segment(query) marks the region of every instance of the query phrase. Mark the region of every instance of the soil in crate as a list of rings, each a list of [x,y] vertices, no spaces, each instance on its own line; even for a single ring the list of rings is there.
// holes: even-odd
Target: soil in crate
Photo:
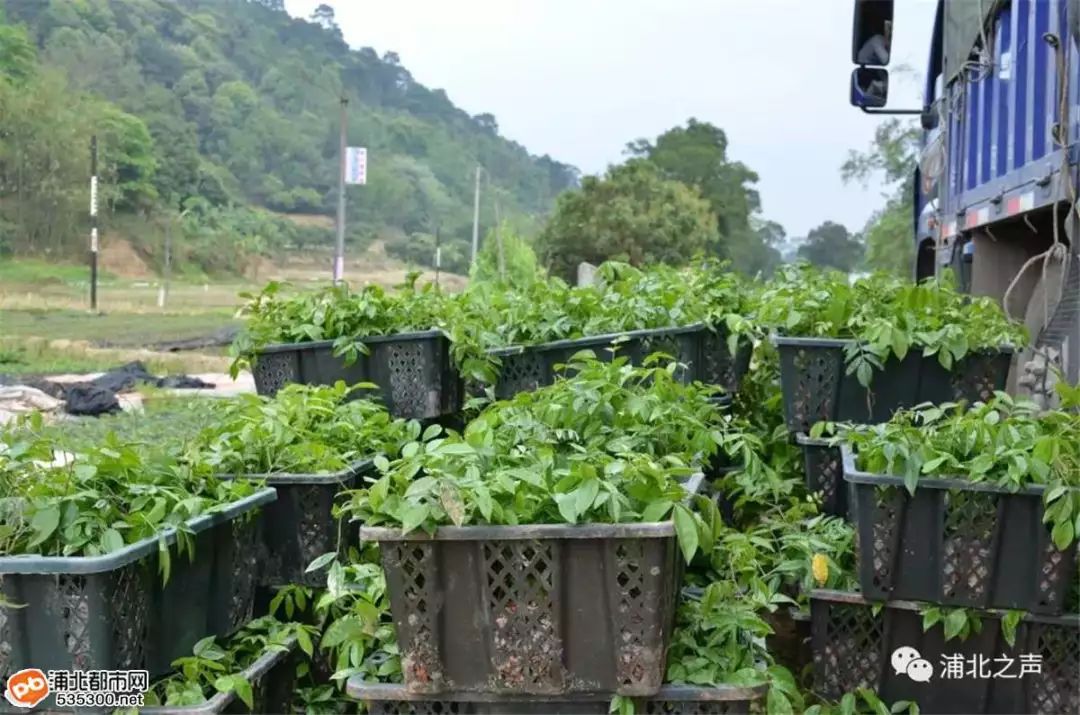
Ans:
[[[856,688],[872,688],[884,702],[911,701],[918,703],[921,712],[950,714],[1025,713],[1052,715],[1080,712],[1080,615],[1058,617],[1027,615],[1017,626],[1015,644],[1010,646],[1004,637],[1000,622],[1003,613],[992,611],[977,612],[982,628],[965,639],[945,640],[942,622],[923,630],[922,605],[906,601],[887,602],[876,614],[874,604],[857,594],[829,591],[812,591],[811,608],[815,692],[833,701]],[[926,663],[915,667],[922,674],[913,679],[909,672],[916,657]],[[1023,662],[1038,663],[1039,671],[1022,674]]]

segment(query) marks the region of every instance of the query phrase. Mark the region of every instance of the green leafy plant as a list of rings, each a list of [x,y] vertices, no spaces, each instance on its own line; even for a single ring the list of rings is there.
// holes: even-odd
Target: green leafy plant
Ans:
[[[419,436],[419,424],[391,418],[383,406],[366,400],[349,400],[352,389],[340,381],[334,386],[287,385],[272,398],[247,394],[230,401],[219,410],[213,423],[205,427],[190,444],[190,459],[217,474],[323,473],[338,471],[357,461],[383,454],[396,454],[402,444]]]
[[[747,687],[768,684],[767,708],[769,713],[792,713],[793,707],[802,708],[802,697],[791,674],[783,667],[774,665],[766,646],[766,637],[772,633],[771,627],[761,618],[757,605],[743,598],[732,581],[717,581],[707,586],[699,597],[684,597],[676,615],[676,625],[668,653],[667,680],[672,683],[708,686],[726,685]]]
[[[67,443],[58,434],[40,435],[41,418],[36,416],[26,423],[0,433],[0,512],[4,517],[0,530],[0,555],[33,554],[48,556],[91,556],[109,553],[171,528],[176,530],[178,552],[191,554],[192,543],[185,522],[199,516],[211,513],[255,492],[256,487],[250,483],[225,481],[197,474],[198,470],[178,461],[173,451],[128,444],[114,433],[107,433],[98,447],[79,446],[79,451],[69,451]],[[165,542],[161,540],[161,570],[167,580],[171,563]]]
[[[489,406],[468,424],[463,434],[445,433],[437,426],[429,427],[418,441],[404,445],[400,458],[375,460],[382,475],[367,488],[355,491],[339,513],[372,525],[394,525],[408,531],[420,528],[430,532],[440,525],[651,522],[673,517],[683,552],[688,559],[701,546],[711,549],[712,533],[699,514],[685,505],[686,491],[681,484],[703,460],[714,454],[722,437],[706,387],[681,385],[673,378],[674,366],[633,368],[622,357],[606,364],[581,354],[572,365],[575,374],[549,387]],[[701,498],[707,508],[715,509],[710,500]]]
[[[862,385],[869,386],[874,373],[891,357],[902,359],[912,350],[920,350],[924,356],[936,356],[942,366],[949,370],[959,360],[974,352],[999,350],[1002,345],[1023,346],[1028,338],[1023,326],[1008,319],[998,305],[991,298],[970,296],[956,291],[950,278],[914,284],[880,272],[851,283],[845,274],[821,270],[803,264],[783,267],[761,293],[756,318],[762,326],[771,328],[786,336],[851,339],[855,341],[846,349],[847,374],[854,374]]]
[[[234,693],[249,709],[255,707],[253,685],[243,671],[265,654],[290,651],[295,646],[310,657],[313,653],[312,635],[313,627],[297,623],[281,622],[270,616],[265,616],[248,623],[221,646],[213,637],[204,638],[195,644],[192,655],[180,658],[172,663],[177,672],[152,686],[145,696],[145,705],[150,706],[184,707],[203,704],[217,693]]]
[[[865,472],[901,476],[907,489],[913,494],[922,478],[955,478],[990,484],[1012,491],[1031,486],[1044,486],[1045,522],[1052,525],[1052,539],[1059,549],[1066,549],[1080,532],[1080,415],[1066,410],[1041,411],[1037,404],[999,392],[989,401],[971,406],[952,404],[925,406],[896,414],[889,422],[879,425],[841,428],[843,438],[857,451],[857,466]],[[824,423],[814,426],[811,433],[820,435],[838,428]]]
[[[920,710],[916,702],[898,701],[890,706],[883,702],[873,690],[866,688],[861,688],[855,691],[847,693],[836,703],[819,703],[812,705],[805,710],[805,715],[919,715]]]
[[[280,343],[302,343],[328,340],[334,342],[334,352],[351,362],[368,349],[358,339],[397,333],[427,330],[442,327],[448,298],[433,284],[416,287],[418,273],[408,275],[407,282],[392,293],[371,284],[355,292],[345,284],[328,286],[315,290],[289,292],[287,283],[269,282],[259,294],[242,293],[241,297],[248,301],[239,314],[246,319],[245,328],[231,347],[234,357],[231,372],[235,378],[241,368],[246,367],[257,352],[269,345]]]
[[[309,571],[328,566],[326,590],[316,600],[314,609],[324,626],[319,648],[327,652],[334,672],[331,678],[340,685],[353,676],[360,675],[368,682],[402,682],[400,657],[384,574],[377,562],[376,546],[370,544],[364,553],[353,552],[349,563],[342,563],[336,559],[336,554],[327,554],[313,562]]]

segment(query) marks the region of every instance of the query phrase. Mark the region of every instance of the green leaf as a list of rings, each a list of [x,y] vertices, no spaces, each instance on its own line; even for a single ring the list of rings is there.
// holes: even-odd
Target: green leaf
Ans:
[[[101,541],[104,554],[122,549],[125,544],[123,537],[118,531],[112,528],[108,528],[103,532]]]
[[[646,507],[642,514],[642,522],[647,523],[658,522],[664,520],[670,512],[673,506],[673,501],[666,500],[658,500],[651,503]]]
[[[559,494],[554,494],[553,497],[557,505],[560,514],[567,523],[572,524],[576,523],[578,514],[576,509],[577,501],[574,493],[563,493]]]
[[[947,614],[944,621],[944,633],[946,641],[951,640],[962,632],[968,621],[968,615],[964,609],[954,609]]]
[[[60,518],[60,509],[59,505],[53,504],[46,507],[36,510],[30,520],[30,526],[34,535],[32,539],[28,542],[27,547],[32,548],[42,543],[50,537],[56,530],[59,524]]]
[[[1072,542],[1074,538],[1074,528],[1071,518],[1056,522],[1053,528],[1051,536],[1055,546],[1062,551],[1066,550]]]
[[[459,442],[453,442],[449,443],[445,443],[438,448],[438,453],[446,455],[470,455],[476,453],[475,449],[467,443]]]
[[[767,712],[771,715],[789,715],[793,713],[791,704],[783,692],[776,688],[770,688],[768,692],[767,701]]]
[[[482,484],[477,484],[474,488],[474,494],[477,506],[481,514],[485,520],[490,522],[492,518],[493,506],[493,501],[490,492],[486,486]]]
[[[591,478],[586,481],[572,493],[575,497],[575,510],[577,514],[583,514],[587,512],[596,498],[600,488],[600,481],[595,478]]]
[[[699,538],[697,523],[692,513],[685,507],[681,505],[675,505],[674,512],[674,524],[679,544],[686,562],[690,563],[698,548]]]
[[[1001,619],[1001,626],[1003,635],[1010,648],[1015,646],[1017,627],[1025,612],[1017,610],[1009,610]]]
[[[321,569],[338,557],[338,552],[328,552],[319,556],[310,563],[305,569],[305,573],[311,573]]]
[[[423,524],[430,517],[430,511],[429,507],[423,504],[411,504],[406,507],[402,516],[402,532],[408,533],[414,530]]]
[[[871,383],[873,375],[873,370],[871,365],[867,360],[863,360],[858,363],[856,370],[856,376],[859,384],[865,387],[869,387]]]

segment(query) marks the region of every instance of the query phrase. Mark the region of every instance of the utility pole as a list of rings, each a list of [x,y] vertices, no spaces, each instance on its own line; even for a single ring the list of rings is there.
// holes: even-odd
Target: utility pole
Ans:
[[[479,238],[479,213],[480,185],[481,167],[477,164],[475,175],[474,204],[473,226],[472,239],[471,261],[470,266],[474,266],[476,262],[477,258]]]
[[[90,240],[90,267],[91,275],[90,298],[90,306],[92,311],[97,311],[97,287],[99,242],[97,201],[98,183],[97,171],[98,155],[97,138],[95,134],[91,138],[91,167],[90,208],[91,229]]]
[[[438,288],[440,283],[441,263],[441,227],[437,227],[435,233],[435,283]]]
[[[501,231],[501,221],[498,195],[496,194],[494,203],[495,213],[495,234],[497,249],[498,269],[500,280],[505,281],[506,277],[503,238]]]
[[[344,257],[346,194],[345,184],[346,180],[347,126],[347,115],[348,99],[342,95],[340,102],[340,132],[339,155],[339,183],[337,217],[337,231],[335,257],[333,269],[333,277],[335,284],[342,283],[344,274]]]
[[[171,214],[166,216],[165,231],[164,256],[164,266],[163,283],[159,295],[159,308],[164,308],[166,304],[169,292],[171,275],[171,233],[173,218]]]

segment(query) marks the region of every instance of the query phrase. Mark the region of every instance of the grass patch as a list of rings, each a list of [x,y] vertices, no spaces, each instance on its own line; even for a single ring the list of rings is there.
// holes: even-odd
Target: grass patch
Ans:
[[[41,285],[46,284],[89,285],[90,273],[88,266],[52,262],[36,259],[0,259],[0,283],[13,284]],[[99,281],[113,281],[115,277],[105,272],[99,272]]]
[[[144,347],[167,341],[207,336],[224,327],[239,324],[227,309],[200,313],[114,313],[94,314],[77,310],[18,310],[4,309],[3,314],[3,332],[6,337],[38,337],[49,339],[87,340],[95,345],[125,347]]]
[[[125,348],[105,349],[89,348],[86,343],[50,342],[39,338],[27,339],[0,338],[0,374],[15,375],[53,375],[58,374],[103,372],[138,359],[155,375],[225,372],[230,360],[224,356],[187,352],[167,353]]]
[[[204,397],[149,395],[144,395],[143,410],[91,417],[67,419],[45,427],[46,434],[52,432],[62,439],[66,447],[77,449],[82,446],[100,446],[108,433],[116,433],[126,444],[141,444],[151,446],[172,446],[181,447],[197,435],[200,430],[214,420],[224,405],[224,400]]]

